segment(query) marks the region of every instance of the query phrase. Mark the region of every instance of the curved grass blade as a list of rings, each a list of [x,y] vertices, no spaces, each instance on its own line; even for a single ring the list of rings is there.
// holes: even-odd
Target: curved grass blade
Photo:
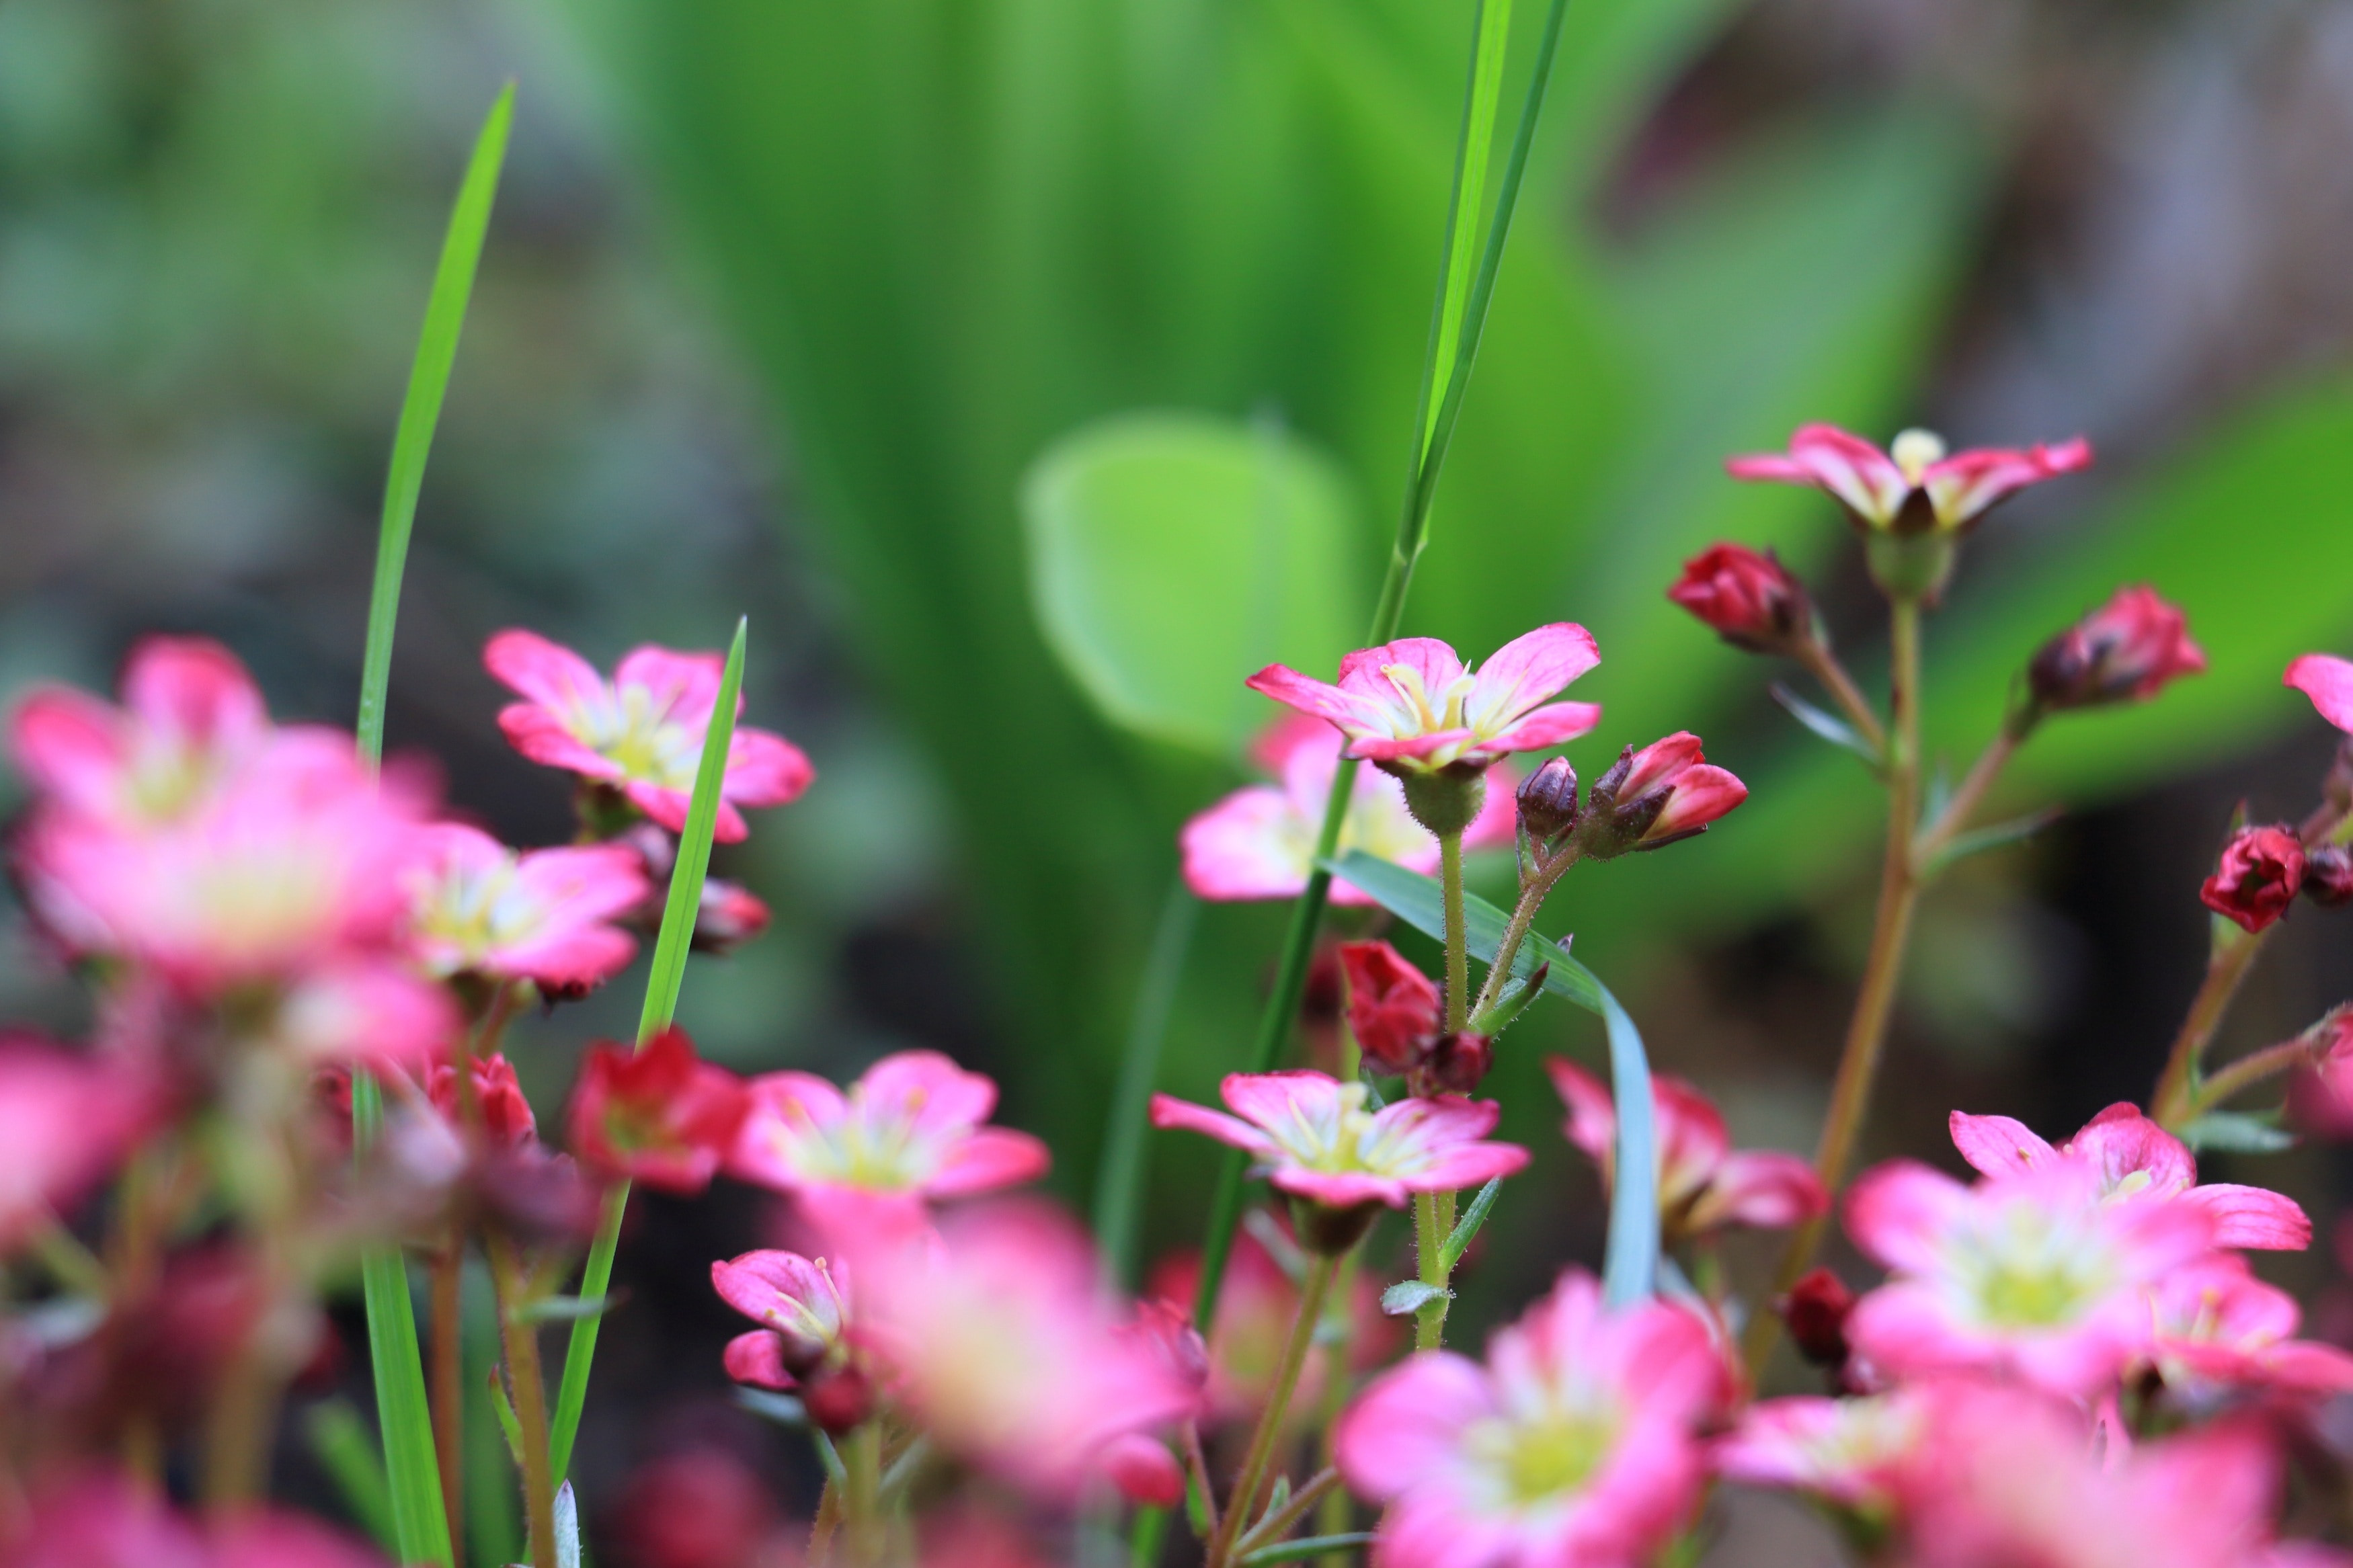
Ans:
[[[638,1030],[639,1046],[672,1023],[706,878],[720,795],[733,735],[747,638],[748,620],[739,618],[699,763],[685,826],[681,832],[652,961]],[[560,1479],[565,1475],[580,1421],[603,1315],[581,1317],[573,1325],[550,1428],[551,1473]],[[608,1195],[600,1228],[592,1247],[576,1295],[585,1301],[606,1299],[629,1189],[624,1182]]]
[[[375,1389],[394,1533],[400,1560],[406,1563],[432,1563],[448,1568],[453,1560],[405,1258],[397,1247],[370,1249],[362,1258],[364,1291],[368,1316],[372,1378]],[[354,1156],[363,1154],[380,1134],[383,1112],[380,1089],[370,1075],[355,1072],[352,1085]]]
[[[1647,1298],[1654,1289],[1660,1248],[1657,1184],[1658,1156],[1651,1079],[1645,1049],[1634,1023],[1606,987],[1562,946],[1531,934],[1514,961],[1514,973],[1526,974],[1540,962],[1549,965],[1543,987],[1602,1017],[1608,1037],[1618,1128],[1604,1274],[1604,1298],[1615,1306]],[[1441,889],[1438,881],[1356,849],[1325,863],[1326,868],[1376,900],[1395,916],[1433,938],[1443,940],[1444,921]],[[1463,919],[1472,956],[1491,963],[1508,920],[1504,911],[1466,891]],[[1650,1173],[1647,1180],[1627,1180],[1628,1173]]]
[[[305,1434],[312,1453],[335,1486],[356,1523],[385,1552],[399,1551],[388,1483],[375,1436],[349,1401],[335,1397],[314,1405],[305,1419]]]
[[[1115,1286],[1126,1286],[1134,1270],[1137,1214],[1145,1183],[1147,1109],[1162,1055],[1168,1023],[1200,906],[1180,877],[1174,882],[1162,912],[1139,986],[1120,1075],[1115,1089],[1094,1203],[1094,1227],[1107,1279]]]

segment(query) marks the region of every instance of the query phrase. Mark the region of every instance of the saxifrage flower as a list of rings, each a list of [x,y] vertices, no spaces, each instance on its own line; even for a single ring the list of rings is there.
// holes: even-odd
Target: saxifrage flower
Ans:
[[[1599,661],[1592,636],[1578,625],[1557,623],[1537,628],[1504,646],[1473,674],[1446,643],[1429,637],[1406,638],[1350,653],[1342,659],[1336,686],[1275,664],[1250,677],[1247,684],[1274,700],[1334,724],[1349,742],[1348,755],[1377,762],[1394,773],[1430,773],[1456,767],[1483,770],[1508,754],[1550,746],[1588,733],[1600,720],[1598,705],[1549,700]]]
[[[1720,1397],[1725,1370],[1708,1331],[1692,1313],[1656,1300],[1613,1312],[1591,1276],[1573,1270],[1517,1322],[1493,1335],[1484,1366],[1448,1351],[1421,1352],[1375,1381],[1342,1417],[1334,1436],[1338,1467],[1354,1491],[1387,1505],[1372,1553],[1375,1568],[1546,1568],[1568,1563],[1628,1568],[1645,1563],[1687,1521],[1696,1503],[1704,1464],[1695,1432]]]
[[[2207,1404],[2231,1389],[2253,1388],[2315,1397],[2353,1392],[2353,1356],[2336,1345],[2295,1339],[2302,1310],[2290,1294],[2255,1278],[2243,1258],[2220,1252],[2168,1273],[2151,1291],[2154,1331],[2148,1363],[2178,1396]]]
[[[1150,1110],[1154,1127],[1195,1131],[1250,1152],[1276,1189],[1332,1209],[1347,1210],[1371,1202],[1401,1207],[1411,1194],[1473,1188],[1525,1166],[1528,1153],[1516,1146],[1482,1142],[1501,1114],[1497,1104],[1450,1095],[1403,1100],[1376,1111],[1366,1110],[1367,1087],[1308,1069],[1225,1077],[1220,1095],[1235,1115],[1228,1115],[1163,1094],[1155,1095]]]
[[[2261,931],[2284,916],[2302,887],[2306,863],[2306,851],[2295,829],[2283,825],[2243,827],[2235,832],[2220,857],[2215,872],[2200,886],[2200,899],[2207,907],[2252,932]]]
[[[1179,842],[1186,883],[1198,897],[1217,901],[1293,898],[1308,883],[1324,809],[1345,742],[1331,725],[1303,714],[1285,715],[1258,739],[1252,756],[1280,782],[1242,787],[1190,818],[1180,832]],[[1359,770],[1336,847],[1341,855],[1356,848],[1424,874],[1435,874],[1441,858],[1437,838],[1410,816],[1399,780],[1375,770]],[[1467,850],[1508,844],[1514,834],[1509,766],[1499,763],[1481,813],[1463,834]],[[1371,905],[1371,898],[1341,879],[1332,883],[1331,900],[1337,904]]]
[[[1722,1114],[1693,1084],[1663,1073],[1652,1079],[1654,1121],[1659,1149],[1659,1208],[1662,1224],[1670,1236],[1696,1235],[1728,1225],[1778,1228],[1795,1226],[1827,1211],[1829,1195],[1809,1162],[1798,1154],[1776,1151],[1734,1151]],[[1563,1135],[1595,1162],[1609,1181],[1614,1167],[1616,1127],[1613,1098],[1606,1086],[1564,1058],[1551,1057],[1545,1064],[1568,1112]]]
[[[570,1148],[585,1167],[607,1178],[636,1181],[666,1192],[691,1194],[702,1191],[728,1156],[751,1106],[745,1085],[736,1075],[700,1059],[686,1031],[673,1026],[652,1037],[637,1051],[607,1041],[591,1047],[583,1061],[566,1120]]]
[[[1926,1440],[1932,1425],[1933,1383],[1902,1386],[1884,1394],[1851,1398],[1788,1397],[1760,1401],[1745,1411],[1736,1428],[1715,1444],[1712,1452],[1715,1473],[1727,1479],[1750,1485],[1798,1491],[1882,1521],[1894,1510],[1902,1475]]]
[[[787,1251],[763,1248],[711,1265],[713,1289],[731,1307],[764,1326],[730,1341],[723,1356],[725,1370],[735,1380],[774,1389],[790,1389],[822,1363],[843,1350],[851,1317],[849,1268],[839,1260],[813,1259]]]
[[[567,847],[517,853],[477,828],[442,823],[424,831],[418,860],[409,874],[408,945],[428,971],[442,975],[470,972],[493,980],[531,980],[551,995],[579,995],[625,967],[636,951],[635,938],[610,923],[642,904],[651,889],[638,851],[623,846]]]
[[[2108,602],[2047,642],[2030,661],[2028,681],[2036,701],[2044,709],[2056,710],[2150,699],[2175,679],[2205,671],[2208,663],[2200,647],[2188,636],[2184,613],[2145,585],[2121,587]]]
[[[1736,479],[1804,484],[1828,492],[1862,528],[1908,533],[1963,530],[1996,504],[2022,488],[2086,468],[2093,461],[2090,444],[2080,437],[2052,446],[1973,449],[1948,455],[1943,439],[1930,432],[1913,428],[1898,435],[1886,451],[1834,426],[1810,423],[1797,430],[1785,453],[1732,458],[1725,468]]]
[[[675,832],[684,829],[702,751],[722,685],[725,660],[716,653],[683,653],[649,645],[626,655],[609,682],[578,655],[528,630],[507,630],[491,637],[482,656],[489,672],[527,700],[501,710],[499,724],[512,744],[533,761],[570,771],[617,789],[653,820]],[[773,732],[738,726],[733,735],[714,829],[720,842],[741,841],[749,831],[738,807],[775,806],[793,801],[814,781],[814,770],[798,748]]]

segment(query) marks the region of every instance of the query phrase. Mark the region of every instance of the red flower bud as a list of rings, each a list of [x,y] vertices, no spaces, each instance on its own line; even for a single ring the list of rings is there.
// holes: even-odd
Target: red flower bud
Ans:
[[[1785,652],[1812,632],[1813,610],[1803,584],[1768,551],[1761,554],[1738,544],[1717,543],[1685,563],[1682,576],[1668,591],[1669,599],[1688,610],[1733,645],[1753,652]]]
[[[1743,803],[1747,793],[1745,784],[1727,771],[1704,763],[1700,738],[1683,731],[1639,750],[1627,746],[1617,762],[1591,786],[1578,841],[1585,856],[1605,859],[1630,850],[1653,849],[1694,835]]]
[[[687,1033],[673,1026],[632,1052],[610,1042],[592,1046],[584,1062],[570,1108],[568,1125],[572,1151],[586,1167],[606,1177],[639,1181],[668,1192],[690,1194],[702,1191],[729,1152],[751,1104],[748,1091],[736,1075],[699,1060]]]
[[[2200,896],[2206,907],[2232,920],[2251,932],[2261,931],[2280,918],[2297,894],[2306,875],[2306,855],[2295,831],[2280,825],[2240,828],[2223,850],[2216,872],[2203,882]]]
[[[1578,781],[1573,767],[1566,757],[1553,757],[1521,784],[1516,795],[1521,821],[1531,837],[1542,843],[1575,827],[1580,815],[1577,794]]]
[[[1338,952],[1348,986],[1348,1020],[1366,1060],[1385,1073],[1404,1074],[1419,1065],[1441,1025],[1439,987],[1383,941],[1343,943]]]
[[[1431,1051],[1425,1068],[1430,1092],[1469,1095],[1475,1089],[1493,1065],[1492,1041],[1488,1036],[1464,1032],[1440,1037]]]
[[[872,1413],[876,1397],[871,1381],[855,1362],[845,1362],[818,1371],[805,1382],[799,1393],[812,1425],[831,1436],[839,1436],[862,1424]]]
[[[2029,684],[2040,707],[2057,710],[2150,698],[2176,677],[2203,672],[2207,658],[2187,634],[2183,613],[2144,585],[2120,588],[2110,601],[2046,643],[2029,664]]]
[[[771,922],[771,911],[765,902],[739,884],[714,878],[706,879],[691,942],[694,951],[723,956],[760,935]]]
[[[2353,853],[2341,846],[2328,845],[2307,851],[2303,892],[2316,904],[2330,908],[2340,907],[2353,900]]]
[[[500,1053],[473,1059],[471,1076],[473,1095],[483,1131],[493,1142],[512,1145],[529,1142],[536,1133],[535,1116],[522,1090],[511,1063]],[[454,1064],[441,1063],[429,1069],[427,1088],[431,1103],[445,1119],[456,1124],[463,1121]]]
[[[1831,1269],[1818,1267],[1799,1279],[1776,1305],[1788,1327],[1794,1344],[1810,1363],[1831,1369],[1841,1367],[1850,1357],[1844,1326],[1857,1298]]]

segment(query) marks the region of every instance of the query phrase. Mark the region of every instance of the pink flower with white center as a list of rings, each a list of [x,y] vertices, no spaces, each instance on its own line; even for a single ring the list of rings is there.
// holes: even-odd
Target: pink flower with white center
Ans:
[[[1505,645],[1473,674],[1445,642],[1425,637],[1405,638],[1348,654],[1342,659],[1337,685],[1321,682],[1279,664],[1261,670],[1246,682],[1252,689],[1335,725],[1349,742],[1349,755],[1377,762],[1393,773],[1432,773],[1451,767],[1484,769],[1510,753],[1548,747],[1587,733],[1599,721],[1599,705],[1548,700],[1599,661],[1593,637],[1579,625],[1558,623],[1537,628]]]
[[[300,974],[280,990],[262,1037],[285,1054],[315,1064],[359,1061],[419,1072],[446,1053],[463,1027],[457,1005],[446,989],[415,975],[406,967],[380,958],[355,956],[332,959]]]
[[[504,708],[498,721],[512,745],[533,761],[570,771],[617,789],[653,820],[677,833],[685,827],[696,771],[723,679],[725,659],[716,653],[681,653],[653,646],[639,647],[624,658],[609,682],[575,653],[526,630],[508,630],[492,637],[482,656],[489,672],[527,700]],[[743,840],[749,831],[738,808],[782,805],[797,798],[814,779],[814,770],[799,749],[772,731],[739,727],[733,732],[713,835],[723,843]]]
[[[2304,692],[2312,701],[2319,715],[2337,728],[2353,734],[2353,661],[2323,653],[2309,653],[2294,659],[2284,672],[2283,685]]]
[[[1196,1131],[1251,1153],[1276,1190],[1342,1211],[1374,1202],[1401,1208],[1411,1194],[1467,1189],[1521,1169],[1529,1156],[1516,1146],[1482,1142],[1501,1115],[1498,1104],[1450,1095],[1402,1100],[1376,1111],[1366,1110],[1367,1087],[1310,1070],[1287,1070],[1258,1075],[1229,1074],[1221,1084],[1221,1097],[1235,1114],[1230,1116],[1163,1094],[1155,1096],[1150,1110],[1154,1127]]]
[[[1144,1336],[1124,1331],[1123,1311],[1106,1298],[1092,1247],[1073,1223],[1043,1205],[1010,1203],[959,1213],[943,1220],[937,1243],[866,1237],[870,1249],[856,1256],[860,1316],[854,1336],[881,1364],[890,1394],[943,1449],[1044,1500],[1071,1501],[1095,1478],[1111,1479],[1133,1494],[1165,1496],[1176,1462],[1149,1434],[1190,1414],[1198,1392]]]
[[[2232,1253],[2218,1253],[2169,1273],[2150,1293],[2155,1329],[2149,1360],[2173,1392],[2204,1402],[2220,1388],[2252,1387],[2297,1394],[2322,1395],[2353,1392],[2353,1355],[2333,1345],[2294,1339],[2302,1313],[2293,1296],[2254,1278],[2244,1259]]]
[[[77,1204],[117,1164],[153,1115],[155,1098],[145,1084],[120,1064],[72,1054],[31,1036],[0,1037],[0,1148],[7,1152],[0,1163],[0,1258],[13,1251],[35,1226]]]
[[[2083,1413],[2015,1387],[1956,1384],[1941,1392],[1924,1451],[1905,1476],[1903,1507],[1906,1568],[1982,1568],[2015,1564],[2042,1568],[2239,1568],[2260,1562],[2273,1537],[2271,1516],[2282,1481],[2279,1458],[2268,1432],[2253,1421],[2224,1421],[2182,1435],[2137,1445],[2128,1454],[2101,1453]]]
[[[1725,1479],[1754,1486],[1801,1492],[1881,1521],[1893,1510],[1903,1472],[1919,1452],[1932,1426],[1934,1384],[1910,1384],[1882,1394],[1848,1398],[1793,1397],[1761,1401],[1746,1410],[1737,1426],[1712,1447],[1715,1471]]]
[[[1334,1434],[1337,1465],[1358,1495],[1387,1504],[1372,1554],[1374,1568],[1637,1568],[1687,1522],[1698,1499],[1704,1458],[1694,1432],[1715,1405],[1724,1369],[1706,1330],[1694,1315],[1656,1300],[1612,1312],[1591,1276],[1572,1270],[1518,1321],[1491,1337],[1485,1366],[1449,1351],[1421,1352],[1374,1382],[1343,1415]]]
[[[752,1108],[733,1147],[728,1168],[737,1178],[792,1194],[819,1226],[856,1226],[881,1212],[897,1210],[902,1217],[919,1215],[925,1202],[972,1196],[1035,1180],[1047,1173],[1051,1159],[1043,1142],[1022,1131],[986,1124],[997,1103],[997,1086],[987,1076],[965,1072],[943,1054],[920,1050],[896,1053],[876,1062],[846,1092],[822,1079],[798,1070],[772,1073],[750,1080]]]
[[[1776,1151],[1734,1151],[1721,1112],[1688,1081],[1667,1074],[1652,1077],[1655,1125],[1660,1152],[1659,1206],[1662,1224],[1671,1237],[1697,1235],[1729,1225],[1786,1229],[1827,1211],[1829,1195],[1809,1163],[1797,1154]],[[1607,1087],[1564,1058],[1551,1057],[1545,1064],[1568,1112],[1563,1134],[1599,1165],[1606,1182],[1612,1178],[1616,1134],[1614,1102]]]
[[[2291,1198],[2265,1189],[2232,1184],[2198,1184],[2195,1160],[2187,1146],[2128,1102],[2118,1102],[2101,1111],[2067,1142],[2055,1148],[2012,1118],[1951,1113],[1950,1132],[1965,1161],[1989,1177],[2024,1172],[2068,1161],[2082,1162],[2096,1173],[2098,1192],[2105,1202],[2182,1203],[2207,1212],[2214,1222],[2213,1245],[2224,1247],[2301,1250],[2309,1245],[2313,1230],[2308,1216]]]
[[[409,871],[408,948],[428,971],[441,976],[470,972],[495,980],[531,980],[551,995],[579,995],[607,979],[627,964],[636,951],[636,939],[608,922],[637,909],[652,889],[637,850],[621,845],[552,848],[516,853],[481,831],[459,824],[438,824],[424,831],[417,861]]]
[[[1214,901],[1293,898],[1308,883],[1326,798],[1343,751],[1343,738],[1329,725],[1304,715],[1287,715],[1268,729],[1253,747],[1253,757],[1281,783],[1244,786],[1190,819],[1180,833],[1184,876],[1196,896]],[[1440,859],[1437,838],[1410,816],[1399,780],[1377,771],[1362,770],[1356,776],[1337,847],[1342,856],[1354,847],[1424,874],[1436,874]],[[1464,848],[1478,849],[1511,843],[1514,836],[1513,773],[1506,763],[1491,768],[1482,809],[1464,833]],[[1335,903],[1369,906],[1375,900],[1345,881],[1335,880],[1330,894]]]
[[[1915,1161],[1894,1161],[1864,1174],[1849,1193],[1845,1225],[1861,1249],[1891,1269],[1891,1281],[1860,1300],[1845,1327],[1855,1354],[1877,1371],[1896,1378],[1972,1371],[2000,1372],[2063,1396],[2086,1399],[2110,1384],[2149,1346],[2148,1289],[2170,1270],[2203,1257],[2212,1245],[2215,1225],[2208,1212],[2188,1204],[2113,1202],[2098,1172],[2087,1161],[2050,1161],[1968,1187]]]
[[[2039,444],[2024,449],[1982,448],[1948,455],[1943,439],[1929,431],[1912,428],[1898,435],[1887,450],[1828,424],[1808,424],[1796,431],[1786,452],[1731,458],[1725,468],[1736,479],[1810,485],[1834,497],[1861,528],[1908,533],[1960,531],[2020,489],[2090,467],[2093,455],[2089,443],[2080,437],[2052,446]]]
[[[813,1260],[788,1251],[763,1249],[711,1265],[714,1290],[733,1308],[765,1326],[733,1339],[724,1351],[724,1367],[732,1379],[774,1389],[792,1389],[802,1376],[843,1350],[851,1318],[848,1265],[821,1258]]]

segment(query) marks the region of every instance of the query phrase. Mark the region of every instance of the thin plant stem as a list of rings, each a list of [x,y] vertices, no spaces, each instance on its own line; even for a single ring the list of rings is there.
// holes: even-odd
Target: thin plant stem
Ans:
[[[1336,1468],[1327,1464],[1293,1493],[1291,1500],[1246,1532],[1236,1543],[1235,1552],[1241,1556],[1284,1536],[1338,1488],[1341,1478]]]
[[[2234,1060],[2209,1076],[2193,1095],[2185,1121],[2220,1106],[2244,1090],[2274,1076],[2313,1064],[2323,1047],[2304,1035],[2258,1049]]]
[[[809,1568],[826,1568],[830,1562],[833,1540],[840,1522],[841,1489],[829,1476],[825,1481],[819,1502],[813,1521],[807,1553]]]
[[[1897,597],[1892,604],[1890,707],[1894,736],[1888,756],[1889,817],[1882,881],[1869,953],[1833,1085],[1831,1103],[1815,1156],[1814,1169],[1826,1188],[1834,1193],[1841,1186],[1865,1120],[1889,1026],[1920,889],[1913,851],[1918,809],[1920,712],[1920,606],[1916,600]],[[1784,1255],[1775,1285],[1775,1295],[1785,1293],[1812,1262],[1825,1223],[1819,1216],[1798,1227]],[[1767,1310],[1752,1316],[1743,1343],[1752,1378],[1759,1373],[1778,1335],[1779,1317]]]
[[[1525,881],[1482,990],[1469,1011],[1473,1018],[1483,1014],[1500,1000],[1519,951],[1549,892],[1577,857],[1573,845],[1550,858],[1540,858]]]
[[[2198,1065],[2245,976],[2272,934],[2269,928],[2257,932],[2234,932],[2211,954],[2208,967],[2174,1040],[2152,1100],[2155,1120],[2171,1131],[2189,1119],[2193,1100],[2200,1097],[2192,1089]]]
[[[1465,925],[1461,829],[1440,835],[1440,873],[1445,924],[1445,1026],[1451,1034],[1464,1030],[1469,1016],[1468,944]]]
[[[1148,1104],[1159,1068],[1168,1024],[1200,908],[1180,874],[1173,881],[1160,914],[1140,982],[1118,1082],[1114,1090],[1094,1203],[1094,1226],[1108,1284],[1123,1287],[1134,1274],[1137,1214],[1146,1182]]]
[[[884,1554],[884,1522],[881,1510],[881,1437],[879,1421],[869,1420],[850,1434],[844,1457],[847,1468],[847,1485],[843,1488],[842,1510],[849,1536],[851,1559],[857,1568],[879,1568]]]
[[[1792,656],[1828,691],[1868,745],[1883,758],[1886,747],[1886,734],[1879,718],[1831,649],[1816,638],[1809,637]]]
[[[544,1387],[536,1329],[521,1318],[524,1276],[511,1239],[492,1229],[484,1238],[497,1296],[497,1305],[512,1401],[519,1433],[528,1534],[533,1568],[556,1568],[554,1508],[555,1484],[550,1457]]]
[[[1219,1512],[1197,1420],[1187,1420],[1183,1427],[1184,1459],[1194,1485],[1198,1490],[1208,1535],[1214,1540],[1219,1532]]]
[[[463,1568],[465,1548],[463,1491],[465,1465],[464,1444],[462,1280],[465,1233],[454,1226],[430,1261],[430,1333],[428,1379],[431,1421],[454,1566]],[[459,1082],[466,1085],[470,1076],[462,1061],[459,1067]]]
[[[1913,857],[1915,867],[1925,871],[1960,832],[1966,828],[2003,770],[2029,732],[2008,722],[1989,742],[1934,822],[1921,833]]]
[[[1414,1211],[1418,1277],[1422,1283],[1437,1287],[1440,1293],[1416,1310],[1416,1350],[1435,1350],[1442,1346],[1448,1300],[1444,1292],[1449,1279],[1442,1255],[1447,1230],[1439,1211],[1438,1194],[1425,1192],[1415,1194]]]
[[[1282,1434],[1290,1401],[1323,1311],[1324,1300],[1338,1261],[1327,1253],[1314,1256],[1301,1287],[1298,1309],[1271,1382],[1269,1395],[1255,1428],[1235,1489],[1230,1495],[1207,1555],[1207,1568],[1228,1568],[1234,1556],[1236,1541],[1247,1526],[1269,1478],[1271,1461]]]

